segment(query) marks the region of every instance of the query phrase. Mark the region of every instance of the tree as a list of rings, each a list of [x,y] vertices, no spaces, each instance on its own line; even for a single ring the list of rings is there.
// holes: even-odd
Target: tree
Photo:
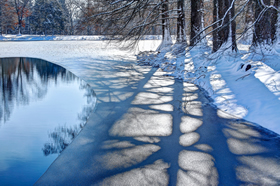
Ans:
[[[69,25],[68,30],[69,28],[68,32],[70,35],[74,35],[75,33],[75,23],[74,23],[78,16],[79,4],[76,0],[66,0],[65,4],[66,6],[66,12],[67,10],[66,14],[67,22]]]
[[[1,33],[0,34],[2,35],[2,14],[3,8],[2,8],[4,4],[3,5],[3,0],[0,0],[0,31]]]
[[[58,1],[50,0],[36,0],[31,17],[30,16],[30,21],[33,28],[36,33],[47,34],[53,34],[51,35],[57,34],[61,34],[65,27],[65,19],[62,6],[60,5]]]
[[[274,8],[278,8],[279,2],[279,0],[275,0],[273,6],[275,7],[270,7],[270,0],[262,0],[264,1],[255,0],[255,26],[253,38],[253,46],[266,45],[266,44],[270,45],[274,44],[273,43],[276,39],[276,32],[277,14],[277,10]]]
[[[191,32],[190,45],[193,46],[198,43],[201,39],[200,34],[201,36],[201,32],[203,29],[203,0],[191,0]]]
[[[177,21],[177,43],[185,43],[186,41],[185,23],[185,14],[184,9],[185,1],[183,0],[178,0],[177,3],[177,10],[178,8],[177,12],[178,16]]]
[[[102,27],[102,33],[109,34],[114,39],[116,38],[122,41],[126,41],[131,40],[135,41],[134,44],[138,42],[145,34],[151,33],[155,26],[160,27],[163,35],[163,40],[167,41],[171,41],[170,33],[169,20],[169,2],[166,0],[155,1],[147,0],[140,1],[134,0],[122,0],[118,1],[101,1],[99,8],[95,12],[94,19],[94,23],[100,23]]]
[[[14,0],[14,9],[16,13],[17,17],[17,23],[16,23],[18,26],[18,34],[21,34],[21,31],[22,27],[25,27],[25,23],[24,18],[25,18],[30,15],[30,12],[28,6],[27,8],[29,1],[30,0]]]
[[[162,42],[158,49],[159,50],[163,49],[164,47],[172,45],[172,40],[170,30],[169,15],[168,0],[161,0],[161,14],[162,26]]]
[[[244,31],[242,33],[242,37],[241,39],[243,43],[247,44],[251,44],[253,39],[254,16],[254,1],[252,1],[250,0],[247,5],[246,10],[244,12],[243,16],[245,17],[244,20]]]
[[[12,2],[7,0],[0,0],[1,12],[0,19],[1,25],[1,35],[2,33],[9,34],[7,33],[12,33],[15,28],[17,21],[17,17],[15,12],[14,9]]]
[[[84,33],[88,35],[92,35],[94,31],[93,30],[93,25],[99,24],[98,23],[98,21],[94,22],[92,16],[96,13],[94,12],[98,11],[98,7],[103,5],[96,1],[94,1],[88,0],[80,4],[81,9],[80,7],[81,12],[79,17],[78,26],[78,30],[84,34]]]
[[[213,52],[215,52],[220,49],[222,45],[228,42],[229,42],[231,47],[232,51],[236,51],[237,50],[236,37],[236,26],[234,18],[235,16],[235,5],[234,7],[235,0],[225,0],[217,1],[219,0],[214,0],[213,3],[213,23]]]
[[[63,14],[62,8],[58,2],[56,1],[51,1],[51,2],[47,4],[46,9],[46,15],[47,15],[44,23],[46,28],[47,28],[48,33],[52,33],[52,35],[57,34],[61,34],[62,30],[64,30],[64,26],[65,20]]]
[[[277,38],[276,34],[277,28],[278,14],[278,10],[275,9],[276,8],[278,9],[279,7],[279,0],[274,0],[274,2],[273,6],[276,7],[271,9],[271,13],[269,14],[271,14],[270,19],[271,17],[271,38],[273,44],[275,42]]]

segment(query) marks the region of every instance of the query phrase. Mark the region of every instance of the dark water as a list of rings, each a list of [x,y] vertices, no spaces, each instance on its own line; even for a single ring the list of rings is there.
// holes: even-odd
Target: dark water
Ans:
[[[85,124],[90,113],[94,110],[96,103],[96,98],[94,92],[91,87],[67,70],[57,65],[43,60],[27,58],[5,58],[0,60],[0,158],[0,185],[33,185],[37,180],[45,171],[63,149],[67,147]]]

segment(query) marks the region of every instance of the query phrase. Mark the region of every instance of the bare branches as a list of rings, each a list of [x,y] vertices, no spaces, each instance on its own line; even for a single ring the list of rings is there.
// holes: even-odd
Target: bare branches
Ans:
[[[270,5],[270,0],[257,0],[255,4],[255,22],[254,26],[255,26],[253,38],[253,46],[256,46],[264,44],[272,44],[274,41],[276,36],[276,30],[277,14],[278,10],[276,6],[278,7],[278,0],[274,0],[274,4]]]
[[[18,19],[18,33],[21,34],[21,29],[24,25],[23,18],[29,16],[29,9],[28,11],[27,6],[30,1],[31,0],[14,0],[14,8],[16,12]]]

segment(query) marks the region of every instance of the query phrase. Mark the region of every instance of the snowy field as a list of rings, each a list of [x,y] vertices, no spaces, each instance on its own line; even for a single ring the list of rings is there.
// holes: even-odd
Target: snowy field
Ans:
[[[102,40],[106,40],[110,39],[106,36],[101,35],[87,36],[88,35],[80,36],[70,36],[72,35],[67,36],[63,36],[57,35],[58,36],[52,35],[47,35],[49,36],[41,35],[2,35],[1,37],[0,35],[0,40],[5,41],[76,41],[85,40],[90,41],[88,40],[95,41]],[[157,40],[161,39],[161,36],[159,35],[148,35],[144,37],[143,38],[143,39],[148,40]]]
[[[138,56],[138,62],[141,64],[148,64],[160,67],[166,71],[169,71],[171,75],[184,80],[199,85],[206,90],[218,108],[238,117],[254,122],[275,132],[280,134],[280,117],[279,113],[280,107],[280,57],[277,48],[269,52],[257,51],[253,53],[248,51],[248,46],[240,44],[238,53],[234,54],[225,51],[211,55],[211,48],[197,47],[190,51],[179,51],[177,46],[157,54],[149,52],[148,56]],[[30,57],[44,59],[59,64],[71,71],[78,76],[85,77],[83,70],[79,66],[101,59],[105,63],[110,60],[128,60],[136,63],[137,59],[136,54],[140,51],[146,51],[155,50],[160,43],[160,40],[141,40],[137,50],[131,51],[119,50],[119,44],[112,44],[108,45],[105,41],[100,41],[100,38],[94,39],[83,38],[71,36],[71,38],[50,39],[59,41],[36,41],[29,36],[22,40],[23,36],[19,36],[21,41],[19,42],[0,42],[0,57]],[[5,38],[10,38],[13,36],[5,36]],[[0,40],[7,40],[2,37]],[[45,38],[40,40],[49,40]],[[31,40],[26,42],[24,40]]]

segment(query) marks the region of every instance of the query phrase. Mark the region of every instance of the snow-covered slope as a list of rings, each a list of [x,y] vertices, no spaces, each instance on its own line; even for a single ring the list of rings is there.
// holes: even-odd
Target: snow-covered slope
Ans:
[[[280,67],[279,63],[280,59],[280,55],[277,50],[267,51],[249,51],[249,46],[243,45],[239,45],[239,51],[235,53],[224,50],[219,51],[211,55],[211,48],[203,46],[196,47],[188,51],[189,47],[184,51],[180,51],[176,45],[160,53],[144,53],[139,56],[139,60],[140,64],[146,64],[160,67],[164,70],[170,72],[170,75],[174,76],[188,82],[194,83],[205,89],[213,100],[215,105],[220,109],[238,117],[254,122],[275,132],[280,134],[280,117],[279,113],[280,109]]]
[[[224,51],[220,53],[212,54],[210,48],[206,47],[197,47],[187,52],[183,49],[177,46],[164,50],[159,53],[155,52],[144,53],[138,56],[138,62],[141,64],[146,64],[158,66],[167,71],[172,75],[185,81],[194,83],[204,88],[212,99],[217,107],[229,113],[239,117],[256,123],[280,134],[280,117],[279,113],[280,109],[280,64],[279,66],[280,56],[277,51],[262,53],[260,51],[252,53],[248,51],[248,46],[240,44],[238,53],[229,53]],[[0,57],[31,57],[43,59],[60,64],[78,75],[82,73],[76,62],[74,66],[73,61],[79,61],[82,66],[85,62],[92,62],[102,58],[102,61],[111,60],[120,60],[127,58],[136,61],[135,51],[127,51],[119,50],[117,45],[111,43],[110,45],[103,41],[79,41],[84,39],[79,37],[71,36],[73,41],[45,41],[23,42],[0,42]],[[137,51],[149,51],[154,50],[160,45],[160,40],[144,40],[140,42]],[[62,40],[67,40],[61,36]]]

